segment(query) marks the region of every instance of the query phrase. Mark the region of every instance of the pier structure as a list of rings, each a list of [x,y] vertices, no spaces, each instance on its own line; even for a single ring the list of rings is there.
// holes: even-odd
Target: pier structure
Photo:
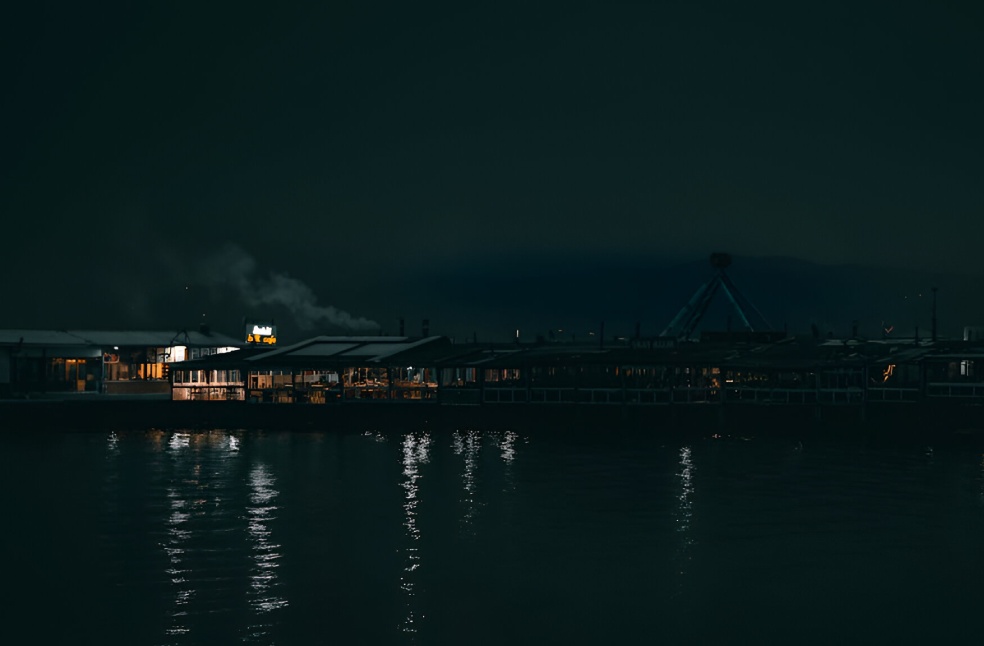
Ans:
[[[738,335],[730,340],[710,334],[703,342],[647,347],[552,344],[537,345],[453,343],[447,337],[318,337],[271,351],[246,350],[184,362],[171,370],[172,398],[179,401],[244,401],[257,404],[298,404],[325,405],[411,403],[454,406],[559,405],[641,407],[662,406],[853,406],[903,404],[936,401],[984,405],[984,375],[979,374],[984,357],[984,342],[922,341],[909,343],[788,337],[763,341]]]
[[[984,341],[823,339],[786,336],[775,341],[737,332],[728,335],[704,334],[700,341],[671,344],[590,345],[569,343],[515,344],[454,343],[447,337],[318,337],[276,348],[254,346],[168,364],[167,379],[131,379],[127,391],[44,392],[0,398],[0,415],[8,429],[127,429],[152,424],[157,428],[326,429],[404,428],[421,425],[460,428],[597,429],[617,425],[672,433],[673,429],[728,433],[728,429],[792,432],[820,429],[826,434],[864,430],[896,436],[917,432],[928,437],[984,436]]]
[[[273,322],[251,325],[242,341],[208,332],[81,332],[0,330],[0,400],[65,393],[93,396],[102,402],[119,401],[120,394],[160,400],[154,414],[184,423],[278,423],[289,418],[320,424],[326,420],[381,418],[410,419],[407,412],[460,412],[468,423],[497,416],[508,423],[539,416],[574,418],[659,420],[686,410],[688,416],[743,416],[754,424],[780,410],[796,418],[867,417],[872,413],[979,428],[984,436],[984,333],[968,327],[962,340],[941,340],[935,332],[930,338],[895,339],[829,338],[792,336],[773,330],[728,277],[729,254],[711,254],[713,273],[658,337],[608,344],[552,342],[494,344],[456,343],[447,337],[429,335],[426,323],[422,335],[394,336],[318,336],[288,345],[277,345]],[[697,331],[697,326],[716,293],[724,292],[742,323],[741,330]],[[65,407],[50,419],[59,422],[72,418]],[[38,420],[36,407],[25,419]]]

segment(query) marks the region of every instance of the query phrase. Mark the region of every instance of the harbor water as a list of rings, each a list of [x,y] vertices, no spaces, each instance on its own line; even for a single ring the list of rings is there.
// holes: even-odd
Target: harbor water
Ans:
[[[598,428],[593,433],[546,427],[540,431],[323,429],[304,432],[212,430],[208,431],[6,432],[0,436],[0,482],[4,495],[2,614],[5,634],[25,636],[21,643],[178,644],[385,644],[816,643],[972,643],[980,640],[979,610],[984,602],[984,461],[980,448],[912,441],[889,444],[714,432],[679,435]]]

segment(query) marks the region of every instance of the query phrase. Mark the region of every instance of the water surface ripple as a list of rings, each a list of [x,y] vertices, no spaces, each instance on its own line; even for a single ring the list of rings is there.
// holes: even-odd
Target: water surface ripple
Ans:
[[[6,568],[2,605],[6,631],[40,643],[161,644],[263,643],[524,644],[597,644],[664,640],[766,643],[915,643],[980,640],[977,613],[984,599],[984,455],[977,449],[915,445],[872,447],[857,443],[695,436],[684,440],[601,429],[597,433],[440,431],[431,429],[400,432],[276,432],[139,430],[113,433],[7,433],[2,440],[0,483],[7,498],[2,546]]]

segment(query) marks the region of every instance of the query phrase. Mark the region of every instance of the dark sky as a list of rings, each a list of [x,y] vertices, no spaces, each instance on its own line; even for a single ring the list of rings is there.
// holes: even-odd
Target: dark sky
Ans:
[[[979,252],[984,236],[984,89],[984,5],[932,2],[429,3],[323,2],[300,8],[267,3],[25,3],[3,19],[4,107],[1,202],[7,277],[0,288],[6,327],[167,327],[207,320],[229,332],[245,316],[277,316],[285,326],[358,329],[364,317],[393,332],[397,318],[435,317],[434,327],[482,327],[476,320],[514,304],[508,299],[456,310],[456,300],[507,275],[528,295],[551,289],[538,275],[571,282],[593,265],[611,272],[704,258],[719,248],[747,258],[779,256],[826,265],[869,265],[925,274],[966,274],[964,286],[984,278]],[[660,299],[640,286],[639,299]]]

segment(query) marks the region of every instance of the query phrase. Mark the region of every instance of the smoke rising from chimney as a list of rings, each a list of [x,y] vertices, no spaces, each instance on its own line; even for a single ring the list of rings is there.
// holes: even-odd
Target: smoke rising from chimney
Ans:
[[[259,275],[256,260],[238,245],[228,244],[216,254],[205,261],[201,276],[211,285],[232,287],[243,301],[251,307],[266,306],[283,306],[291,312],[298,326],[309,330],[321,322],[354,331],[374,330],[380,328],[377,322],[361,317],[356,317],[333,306],[319,305],[313,290],[301,281],[284,273],[271,272],[265,276]]]

